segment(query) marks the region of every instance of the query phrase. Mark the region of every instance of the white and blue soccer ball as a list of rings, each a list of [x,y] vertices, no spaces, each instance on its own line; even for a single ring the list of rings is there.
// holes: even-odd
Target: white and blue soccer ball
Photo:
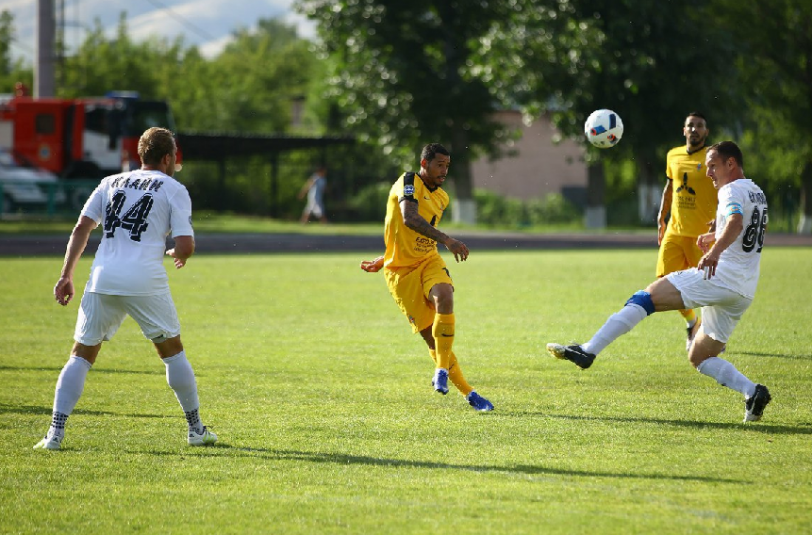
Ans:
[[[594,146],[601,149],[610,148],[616,145],[622,137],[624,129],[623,123],[619,115],[611,110],[605,109],[599,109],[590,114],[585,123],[584,128],[585,134],[589,142]]]

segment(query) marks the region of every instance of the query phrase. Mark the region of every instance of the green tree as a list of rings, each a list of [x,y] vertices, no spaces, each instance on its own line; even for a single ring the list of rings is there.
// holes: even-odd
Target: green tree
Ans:
[[[479,154],[496,152],[500,142],[508,133],[492,119],[494,111],[503,104],[494,99],[481,72],[474,68],[471,58],[479,40],[488,35],[495,23],[511,16],[512,3],[501,0],[483,0],[476,2],[457,0],[416,0],[408,3],[395,0],[300,0],[295,3],[298,10],[317,22],[324,54],[332,59],[327,98],[334,99],[342,115],[343,127],[357,134],[362,142],[369,140],[400,163],[414,167],[415,154],[423,143],[437,141],[447,144],[452,152],[452,173],[456,200],[452,207],[466,209],[466,217],[455,211],[455,219],[473,220],[473,193],[470,164]]]
[[[22,59],[14,59],[12,56],[12,45],[16,40],[16,34],[14,26],[14,17],[9,11],[3,10],[0,14],[0,93],[14,93],[16,83],[23,83],[26,87],[31,88],[33,84],[33,71],[30,67],[25,65]]]
[[[308,42],[298,37],[295,28],[275,19],[260,19],[256,30],[242,29],[234,33],[234,39],[213,62],[213,66],[218,72],[218,98],[226,109],[231,122],[230,129],[248,132],[287,132],[291,127],[291,113],[295,99],[305,94],[314,69],[315,57],[309,48]]]
[[[778,0],[768,3],[713,0],[712,5],[716,23],[730,32],[738,50],[736,66],[742,74],[743,81],[738,87],[726,89],[742,92],[747,99],[746,113],[740,115],[740,126],[754,130],[745,140],[752,157],[747,159],[747,169],[753,168],[764,173],[764,178],[773,181],[772,193],[781,193],[787,186],[800,186],[801,217],[796,231],[807,234],[812,233],[812,4],[806,0]]]
[[[579,140],[587,146],[583,133],[584,119],[597,108],[610,108],[624,120],[625,132],[622,142],[611,150],[588,149],[591,189],[602,189],[603,161],[633,159],[638,166],[639,189],[661,188],[666,149],[681,143],[680,127],[688,111],[701,111],[708,117],[711,127],[722,126],[730,113],[741,102],[724,82],[734,78],[732,44],[708,19],[705,0],[688,0],[679,3],[654,0],[563,0],[552,7],[544,7],[545,2],[525,0],[513,19],[500,26],[497,33],[484,44],[477,59],[493,73],[496,88],[502,91],[515,91],[515,98],[532,118],[547,112],[563,135]]]

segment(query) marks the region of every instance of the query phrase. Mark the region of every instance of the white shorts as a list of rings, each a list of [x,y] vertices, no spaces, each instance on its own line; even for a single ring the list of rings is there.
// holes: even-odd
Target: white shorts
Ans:
[[[324,212],[323,203],[315,200],[309,200],[305,209],[305,213],[312,215],[315,217],[320,218],[323,216]]]
[[[170,293],[148,296],[126,296],[101,294],[93,292],[85,292],[82,298],[75,327],[74,340],[83,345],[94,346],[104,341],[110,340],[120,327],[127,315],[131,316],[138,324],[144,336],[157,344],[180,334],[180,326],[175,306]]]
[[[713,279],[706,280],[704,271],[694,268],[671,273],[665,276],[680,293],[687,309],[701,307],[702,313],[702,323],[701,327],[704,333],[719,342],[727,343],[738,322],[753,300],[743,296],[731,290],[718,285]]]

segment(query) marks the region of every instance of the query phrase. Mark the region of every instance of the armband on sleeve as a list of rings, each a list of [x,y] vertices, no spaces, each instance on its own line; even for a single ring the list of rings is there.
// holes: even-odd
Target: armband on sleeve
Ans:
[[[403,195],[399,198],[399,202],[406,200],[412,202],[417,202],[414,196],[415,188],[414,182],[415,172],[408,172],[404,174],[403,185]]]
[[[731,202],[726,205],[725,210],[725,217],[729,217],[735,214],[743,215],[743,210],[742,205],[736,202]]]

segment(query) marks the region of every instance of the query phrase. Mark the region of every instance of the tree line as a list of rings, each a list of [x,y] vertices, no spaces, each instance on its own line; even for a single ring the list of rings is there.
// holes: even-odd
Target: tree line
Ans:
[[[354,133],[372,173],[412,167],[421,143],[441,139],[454,152],[454,194],[462,201],[473,198],[470,163],[482,155],[497,157],[515,133],[492,120],[495,110],[518,109],[530,120],[546,114],[564,136],[583,141],[582,122],[595,108],[611,108],[623,117],[626,128],[623,142],[608,152],[585,148],[592,178],[621,165],[633,165],[640,186],[661,186],[666,149],[681,144],[681,124],[688,111],[702,111],[708,118],[712,140],[734,139],[744,148],[747,174],[764,185],[772,200],[792,197],[802,209],[799,231],[812,232],[812,4],[806,0],[775,0],[769,3],[726,0],[417,0],[296,0],[295,9],[317,22],[317,39],[313,43],[298,37],[294,28],[274,19],[260,20],[255,28],[237,30],[228,46],[214,58],[206,58],[181,38],[171,41],[157,37],[137,43],[129,39],[125,13],[114,36],[106,37],[98,21],[75,53],[63,59],[57,77],[60,97],[102,94],[111,89],[128,89],[171,102],[180,129],[281,133]],[[30,67],[11,61],[8,43],[13,33],[13,19],[6,13],[0,14],[0,84],[11,88],[16,80],[30,81]],[[304,102],[303,121],[295,127],[291,125],[292,102]]]

